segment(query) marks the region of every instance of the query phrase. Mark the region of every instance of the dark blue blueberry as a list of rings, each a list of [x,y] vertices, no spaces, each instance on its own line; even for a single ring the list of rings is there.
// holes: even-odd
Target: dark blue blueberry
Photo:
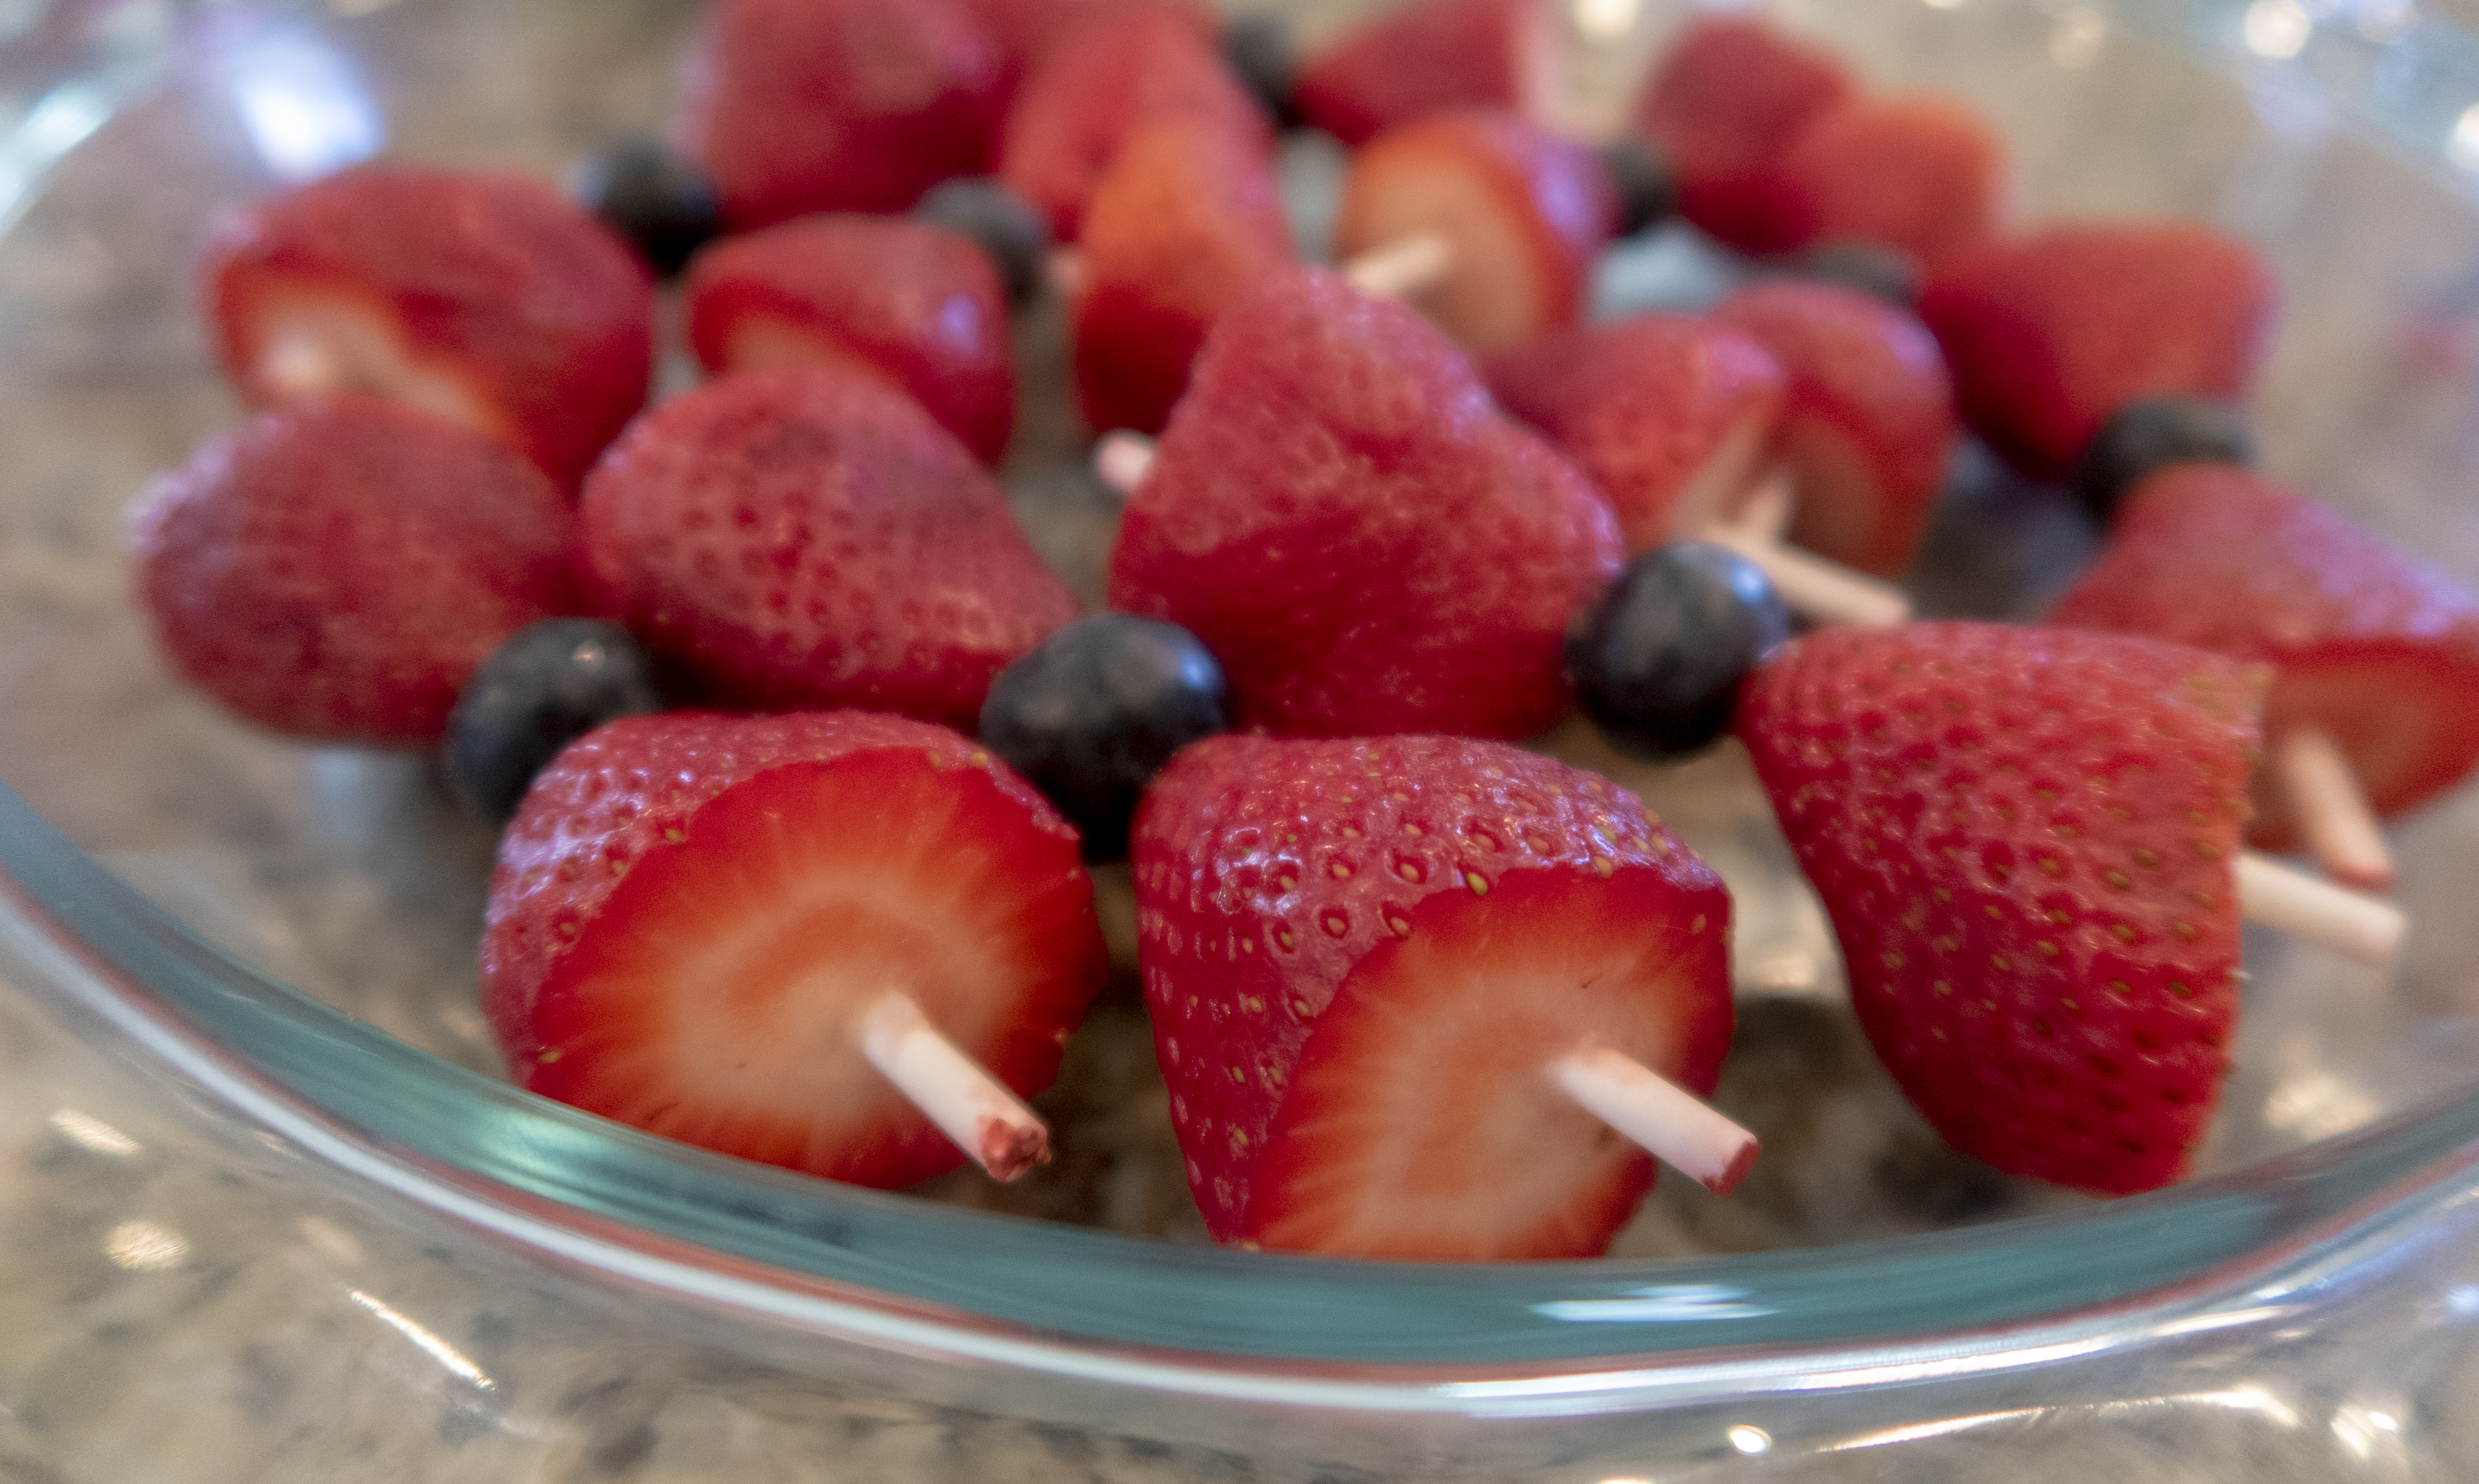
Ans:
[[[712,181],[698,165],[654,140],[631,139],[618,141],[580,165],[570,181],[572,196],[632,243],[659,275],[676,275],[698,250],[722,231],[720,200]]]
[[[913,209],[917,218],[976,242],[989,257],[1011,303],[1029,302],[1042,288],[1051,240],[1046,219],[1036,208],[994,180],[984,177],[961,177],[944,181],[922,197]]]
[[[1222,55],[1227,66],[1274,119],[1287,128],[1300,122],[1292,93],[1301,63],[1289,21],[1281,14],[1258,13],[1236,16],[1227,23],[1222,36]]]
[[[1597,150],[1619,207],[1618,236],[1631,237],[1669,218],[1678,207],[1676,175],[1667,159],[1648,141],[1623,134],[1600,145]]]
[[[1915,261],[1904,251],[1878,243],[1853,240],[1839,240],[1817,244],[1799,253],[1788,264],[1796,275],[1862,293],[1907,311],[1915,307],[1920,288],[1920,270]]]
[[[544,620],[516,632],[487,657],[468,681],[450,714],[442,756],[450,784],[474,810],[500,823],[513,816],[536,774],[570,741],[607,721],[663,710],[651,658],[626,629],[607,622],[573,618]]]
[[[2106,527],[2125,496],[2151,474],[2171,464],[2195,460],[2253,464],[2252,437],[2240,411],[2225,402],[2185,397],[2163,396],[2137,399],[2125,404],[2102,427],[2087,447],[2074,473],[2074,486],[2089,514]]]
[[[996,677],[980,714],[980,740],[1038,789],[1083,832],[1086,858],[1111,861],[1126,855],[1130,824],[1138,797],[1153,776],[1182,747],[1226,729],[1226,686],[1221,668],[1195,637],[1176,625],[1105,612],[1070,623]]]
[[[1683,759],[1714,743],[1730,725],[1741,682],[1753,666],[1790,636],[1791,620],[1769,580],[1751,562],[1718,545],[1681,541],[1642,554],[1631,561],[1600,602],[1582,615],[1567,639],[1567,660],[1584,709],[1615,748],[1652,760]]]

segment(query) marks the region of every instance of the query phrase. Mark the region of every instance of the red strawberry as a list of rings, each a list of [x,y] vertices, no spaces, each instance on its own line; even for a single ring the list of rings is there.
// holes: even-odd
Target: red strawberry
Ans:
[[[1823,556],[1877,575],[1896,576],[1910,562],[1944,479],[1947,458],[1958,429],[1948,376],[1936,344],[1915,320],[1864,294],[1825,284],[1776,282],[1745,289],[1714,310],[1713,319],[1754,339],[1774,355],[1788,376],[1789,394],[1776,434],[1776,450],[1797,476],[1798,498],[1789,538]]]
[[[1187,13],[1201,38],[1213,41],[1218,35],[1219,21],[1211,9],[1193,0],[961,0],[965,8],[982,26],[1001,52],[1008,76],[1003,90],[1010,97],[1024,76],[1092,23],[1130,9],[1167,5]]]
[[[2234,465],[2175,465],[2139,485],[2119,507],[2110,545],[2057,606],[2052,622],[2065,627],[2128,630],[2274,666],[2265,724],[2268,736],[2310,724],[2338,738],[2379,814],[2408,810],[2466,778],[2479,762],[2479,596],[2334,511]],[[2269,850],[2291,849],[2296,828],[2282,789],[2260,789],[2251,837]]]
[[[1409,0],[1343,37],[1303,66],[1294,86],[1295,103],[1304,120],[1356,148],[1389,129],[1444,110],[1477,107],[1503,108],[1536,120],[1547,117],[1558,89],[1556,15],[1548,0]]]
[[[1615,1048],[1696,1092],[1710,1092],[1731,1036],[1727,896],[1717,877],[1607,780],[1503,745],[1427,737],[1308,743],[1222,736],[1189,747],[1158,777],[1142,804],[1134,840],[1139,964],[1191,1187],[1215,1239],[1291,1250],[1425,1260],[1579,1257],[1600,1253],[1653,1180],[1650,1161],[1554,1091],[1544,1066],[1588,1041]]]
[[[1498,415],[1474,373],[1440,334],[1402,305],[1363,295],[1327,270],[1293,269],[1271,275],[1224,313],[1122,522],[1111,562],[1112,607],[1182,625],[1200,638],[1224,665],[1237,726],[1316,736],[1435,730],[1520,738],[1548,727],[1572,704],[1560,648],[1570,617],[1611,578],[1621,552],[1609,508],[1564,459]]]
[[[379,400],[317,398],[261,415],[237,432],[202,444],[186,468],[156,482],[134,509],[129,535],[141,598],[162,646],[191,681],[251,721],[305,738],[419,748],[437,744],[458,692],[478,663],[518,628],[573,608],[578,531],[565,497],[532,465],[456,424]]]
[[[1107,957],[1073,832],[1031,788],[968,739],[925,724],[856,711],[749,718],[682,713],[616,721],[573,743],[538,779],[501,841],[482,946],[482,1006],[517,1081],[531,1090],[653,1132],[741,1157],[875,1187],[905,1186],[956,1166],[963,1157],[862,1056],[854,1041],[853,1019],[882,995],[900,990],[970,1057],[1021,1094],[1042,1089],[1056,1075],[1062,1043],[1106,978]]]
[[[1995,233],[2004,209],[2006,162],[2003,144],[1977,112],[1955,100],[1935,94],[1856,99],[1826,112],[1806,127],[1779,162],[1771,185],[1781,193],[1778,217],[1796,246],[1824,242],[1864,242],[1900,249],[1930,269]]]
[[[1614,231],[1617,211],[1604,169],[1591,151],[1503,110],[1461,110],[1432,115],[1382,136],[1359,152],[1346,182],[1336,228],[1335,251],[1346,258],[1426,233],[1439,234],[1450,246],[1450,268],[1442,282],[1411,297],[1467,349],[1485,353],[1575,322],[1582,313],[1593,266]]]
[[[1885,629],[1826,629],[1795,642],[1750,680],[1737,723],[1791,843],[1836,926],[1859,1020],[1904,1092],[1954,1146],[2008,1172],[2107,1192],[2141,1191],[2179,1178],[2211,1120],[2237,1011],[2238,915],[2233,880],[2263,675],[2204,652],[2123,636],[1965,624],[1927,624]]]
[[[909,395],[986,463],[996,463],[1006,450],[1015,414],[1015,380],[1008,306],[987,255],[970,240],[907,219],[825,214],[717,243],[696,258],[685,282],[690,343],[709,374],[824,360],[868,369]]]
[[[1785,384],[1781,368],[1760,345],[1736,331],[1699,318],[1648,313],[1607,324],[1543,337],[1490,358],[1485,368],[1492,390],[1506,409],[1541,428],[1589,474],[1617,510],[1627,550],[1635,553],[1700,530],[1751,484],[1782,405]]]
[[[741,373],[668,401],[633,424],[588,482],[581,506],[588,556],[618,615],[656,652],[682,667],[715,703],[750,710],[857,705],[970,727],[994,675],[1077,613],[1076,601],[1030,546],[1000,492],[966,450],[909,400],[871,375],[840,365],[820,364]]]
[[[900,212],[940,179],[984,168],[999,114],[1002,57],[989,37],[956,0],[721,0],[708,14],[689,65],[678,133],[681,146],[712,175],[729,226],[743,231],[817,211]]]
[[[2200,224],[2069,225],[1982,245],[1958,255],[1933,274],[1923,291],[1919,313],[1945,348],[1967,421],[2027,472],[2053,476],[2070,468],[2102,422],[2127,402],[2145,396],[2183,395],[2230,400],[2242,398],[2269,337],[2277,289],[2269,269],[2245,245]]]
[[[652,368],[652,282],[629,246],[548,187],[524,176],[368,165],[256,204],[216,237],[201,265],[201,293],[225,370],[253,407],[331,392],[380,395],[454,420],[529,456],[568,488],[646,399]]]
[[[1147,129],[1132,139],[1088,203],[1083,240],[1086,285],[1073,310],[1076,387],[1085,418],[1094,429],[1129,428],[1156,434],[1187,385],[1189,367],[1221,308],[1255,280],[1293,260],[1291,242],[1270,164],[1255,145],[1223,132],[1176,121]]]
[[[1772,176],[1808,124],[1857,94],[1855,83],[1838,59],[1752,18],[1706,13],[1685,26],[1651,74],[1636,114],[1636,128],[1663,150],[1677,175],[1680,212],[1690,222],[1722,241],[1750,251],[1781,251],[1797,245],[1800,223],[1781,219],[1781,197]]]
[[[1191,15],[1176,5],[1129,6],[1080,29],[1028,78],[1006,120],[1000,174],[1008,186],[1049,216],[1056,240],[1068,243],[1079,238],[1086,201],[1128,140],[1150,125],[1182,118],[1265,152],[1271,149],[1271,125],[1261,108],[1222,64],[1211,41],[1199,37]]]

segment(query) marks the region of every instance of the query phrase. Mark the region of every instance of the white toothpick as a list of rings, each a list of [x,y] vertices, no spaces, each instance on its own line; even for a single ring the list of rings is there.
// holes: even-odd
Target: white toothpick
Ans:
[[[889,992],[873,1003],[855,1022],[855,1032],[864,1056],[949,1138],[995,1179],[1009,1182],[1049,1159],[1047,1125],[1007,1087],[931,1025],[914,1000],[902,992]]]
[[[1407,297],[1439,284],[1453,269],[1453,249],[1449,239],[1437,232],[1421,232],[1354,256],[1342,265],[1341,271],[1349,282],[1363,293],[1383,297]]]
[[[2349,885],[2375,891],[2390,887],[2395,867],[2380,824],[2346,755],[2330,733],[2316,727],[2301,726],[2287,729],[2271,738],[2269,764],[2296,818],[2309,851],[2329,877]]]
[[[1803,618],[1822,624],[1886,627],[1907,622],[1911,611],[1908,598],[1895,585],[1768,538],[1745,526],[1733,524],[1707,527],[1702,538],[1734,550],[1765,572],[1787,607]]]
[[[1093,455],[1093,470],[1103,485],[1124,497],[1133,497],[1154,462],[1156,448],[1154,441],[1140,434],[1122,429],[1105,434],[1096,445]]]
[[[2242,915],[2251,921],[2322,944],[2358,960],[2380,968],[2390,964],[2406,932],[2406,916],[2393,905],[2340,887],[2247,852],[2238,858],[2235,875]]]
[[[1597,1046],[1581,1048],[1548,1063],[1550,1079],[1565,1094],[1621,1135],[1720,1194],[1726,1193],[1744,1179],[1761,1150],[1755,1136],[1686,1090],[1619,1051]]]

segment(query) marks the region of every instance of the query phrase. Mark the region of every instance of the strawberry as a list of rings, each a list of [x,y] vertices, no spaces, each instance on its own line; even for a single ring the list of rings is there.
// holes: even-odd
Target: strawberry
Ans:
[[[1747,336],[1704,319],[1648,313],[1615,322],[1546,336],[1490,357],[1484,368],[1492,390],[1506,409],[1542,429],[1592,478],[1614,506],[1630,554],[1700,530],[1751,483],[1782,405],[1785,382],[1780,367],[1764,348]]]
[[[1320,736],[1429,730],[1521,738],[1549,726],[1572,704],[1560,652],[1569,618],[1609,580],[1621,554],[1615,521],[1584,478],[1537,439],[1499,417],[1475,374],[1437,330],[1400,304],[1361,294],[1329,270],[1295,269],[1271,275],[1235,303],[1217,323],[1120,527],[1111,563],[1111,606],[1181,625],[1196,634],[1225,666],[1237,727]]]
[[[1087,199],[1130,138],[1150,125],[1181,118],[1270,155],[1271,120],[1219,59],[1211,40],[1199,37],[1192,15],[1179,5],[1128,6],[1081,28],[1028,78],[1006,120],[999,173],[1008,186],[1047,215],[1059,242],[1078,240]]]
[[[1634,126],[1665,153],[1677,175],[1680,214],[1699,228],[1731,245],[1756,252],[1782,251],[1797,245],[1802,223],[1781,218],[1782,198],[1772,175],[1808,124],[1857,94],[1856,85],[1838,59],[1753,18],[1710,13],[1697,16],[1681,30],[1652,72],[1637,107]]]
[[[1546,119],[1558,91],[1556,15],[1548,0],[1409,0],[1342,37],[1306,64],[1294,84],[1295,105],[1306,121],[1357,148],[1387,130],[1440,111],[1471,107],[1503,108],[1534,120]]]
[[[2275,667],[2264,729],[2274,737],[2295,725],[2314,725],[2339,741],[2372,805],[2383,816],[2406,811],[2463,780],[2479,762],[2479,596],[2334,511],[2233,464],[2175,465],[2135,487],[2119,510],[2110,546],[2058,603],[2050,622],[2068,627],[2123,630],[2210,650]],[[2282,789],[2261,788],[2251,838],[2268,850],[2291,849],[2297,830]]]
[[[216,235],[200,265],[201,296],[224,369],[254,408],[329,392],[386,396],[463,423],[528,456],[568,488],[645,400],[651,379],[652,290],[650,274],[625,241],[545,185],[519,175],[366,165],[255,204]]]
[[[1836,927],[1859,1021],[1903,1090],[1953,1146],[2006,1171],[2108,1193],[2149,1190],[2179,1178],[2211,1117],[2237,1012],[2238,914],[2233,880],[2263,675],[2205,652],[2126,636],[1966,624],[1922,624],[1887,629],[1827,629],[1792,643],[1749,681],[1737,724],[1791,844]]]
[[[1167,5],[1187,13],[1201,38],[1214,41],[1219,29],[1218,19],[1209,8],[1192,0],[960,0],[1001,52],[1006,79],[1001,90],[1009,99],[1027,72],[1040,65],[1052,53],[1074,38],[1085,27],[1129,9]]]
[[[1649,1160],[1554,1091],[1544,1066],[1586,1042],[1614,1047],[1694,1091],[1710,1092],[1732,1034],[1727,894],[1715,875],[1607,780],[1504,745],[1429,737],[1308,742],[1223,736],[1178,755],[1146,793],[1134,836],[1139,965],[1191,1188],[1214,1238],[1287,1250],[1430,1261],[1575,1257],[1598,1254],[1653,1181]]]
[[[578,532],[566,498],[532,465],[457,424],[374,398],[314,398],[260,415],[237,432],[206,442],[183,470],[158,480],[134,507],[129,530],[140,594],[161,645],[187,678],[248,720],[308,739],[419,748],[436,745],[466,678],[503,639],[540,619],[573,610]]]
[[[710,702],[742,709],[787,709],[856,704],[969,728],[994,675],[1077,613],[1076,601],[1030,546],[998,489],[968,452],[911,401],[872,375],[835,363],[739,373],[667,402],[634,423],[589,480],[580,506],[589,559],[614,611],[653,652],[679,667]]]
[[[1435,114],[1390,131],[1366,146],[1352,162],[1336,225],[1335,251],[1345,258],[1431,232],[1446,240],[1451,263],[1443,281],[1411,296],[1465,348],[1484,353],[1574,323],[1582,314],[1594,264],[1615,230],[1617,206],[1605,170],[1592,151],[1504,110],[1470,109]]]
[[[1776,432],[1775,450],[1797,477],[1798,499],[1788,539],[1835,561],[1889,576],[1908,565],[1943,483],[1948,456],[1958,430],[1949,378],[1936,343],[1914,319],[1863,293],[1821,283],[1774,282],[1740,291],[1713,311],[1714,320],[1755,340],[1774,355],[1788,375],[1788,396]]]
[[[957,0],[720,0],[708,13],[687,69],[677,141],[713,177],[729,228],[744,231],[817,211],[902,211],[940,179],[984,168],[999,115],[1002,60],[994,41]]]
[[[1177,120],[1148,128],[1133,138],[1095,192],[1084,220],[1085,287],[1074,308],[1074,369],[1081,408],[1089,427],[1158,433],[1187,384],[1188,370],[1212,324],[1226,303],[1258,278],[1292,261],[1291,243],[1270,164],[1253,144],[1218,131]]]
[[[1852,100],[1824,113],[1802,131],[1774,172],[1770,188],[1779,192],[1777,217],[1795,246],[1826,242],[1863,242],[1899,249],[1930,269],[1995,233],[2005,202],[2006,162],[2003,144],[1976,110],[1938,94]]]
[[[1107,957],[1072,830],[985,750],[938,727],[857,711],[747,718],[682,713],[615,721],[573,743],[536,781],[501,841],[481,946],[482,1007],[517,1081],[533,1091],[650,1131],[740,1157],[874,1187],[907,1186],[960,1164],[961,1154],[864,1060],[853,1037],[853,1018],[889,990],[909,994],[935,1027],[1009,1087],[1031,1094],[1054,1079],[1064,1040],[1106,978]]]
[[[1944,265],[1924,286],[1919,313],[1942,345],[1958,387],[1963,415],[1982,435],[2030,473],[2054,476],[2069,470],[2104,421],[2128,402],[2146,396],[2178,395],[2231,400],[2242,398],[2269,337],[2277,292],[2271,272],[2246,245],[2200,224],[2069,224],[1967,250]]]
[[[968,239],[913,220],[823,214],[722,242],[699,255],[686,280],[689,340],[708,374],[821,360],[841,362],[871,371],[909,395],[987,464],[1005,454],[1015,415],[1015,380],[1008,304],[988,255]]]

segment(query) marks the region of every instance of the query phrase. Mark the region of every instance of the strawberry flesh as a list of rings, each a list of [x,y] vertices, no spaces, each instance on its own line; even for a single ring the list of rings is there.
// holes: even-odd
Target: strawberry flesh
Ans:
[[[1337,41],[1304,66],[1294,86],[1294,101],[1304,120],[1356,149],[1387,130],[1444,110],[1478,107],[1508,109],[1533,120],[1545,119],[1557,94],[1555,12],[1547,0],[1419,0],[1399,6]]]
[[[2005,203],[2006,160],[2002,142],[1978,113],[1955,99],[1926,94],[1858,99],[1827,111],[1805,126],[1779,163],[1772,183],[1780,193],[1779,217],[1794,247],[1827,242],[1862,242],[1898,249],[1929,269],[1994,234]]]
[[[1752,252],[1780,252],[1798,245],[1804,223],[1783,216],[1784,196],[1773,176],[1807,125],[1857,94],[1856,85],[1838,59],[1753,18],[1704,13],[1685,25],[1650,76],[1635,115],[1636,129],[1661,148],[1678,175],[1679,212],[1693,224],[1728,244]]]

